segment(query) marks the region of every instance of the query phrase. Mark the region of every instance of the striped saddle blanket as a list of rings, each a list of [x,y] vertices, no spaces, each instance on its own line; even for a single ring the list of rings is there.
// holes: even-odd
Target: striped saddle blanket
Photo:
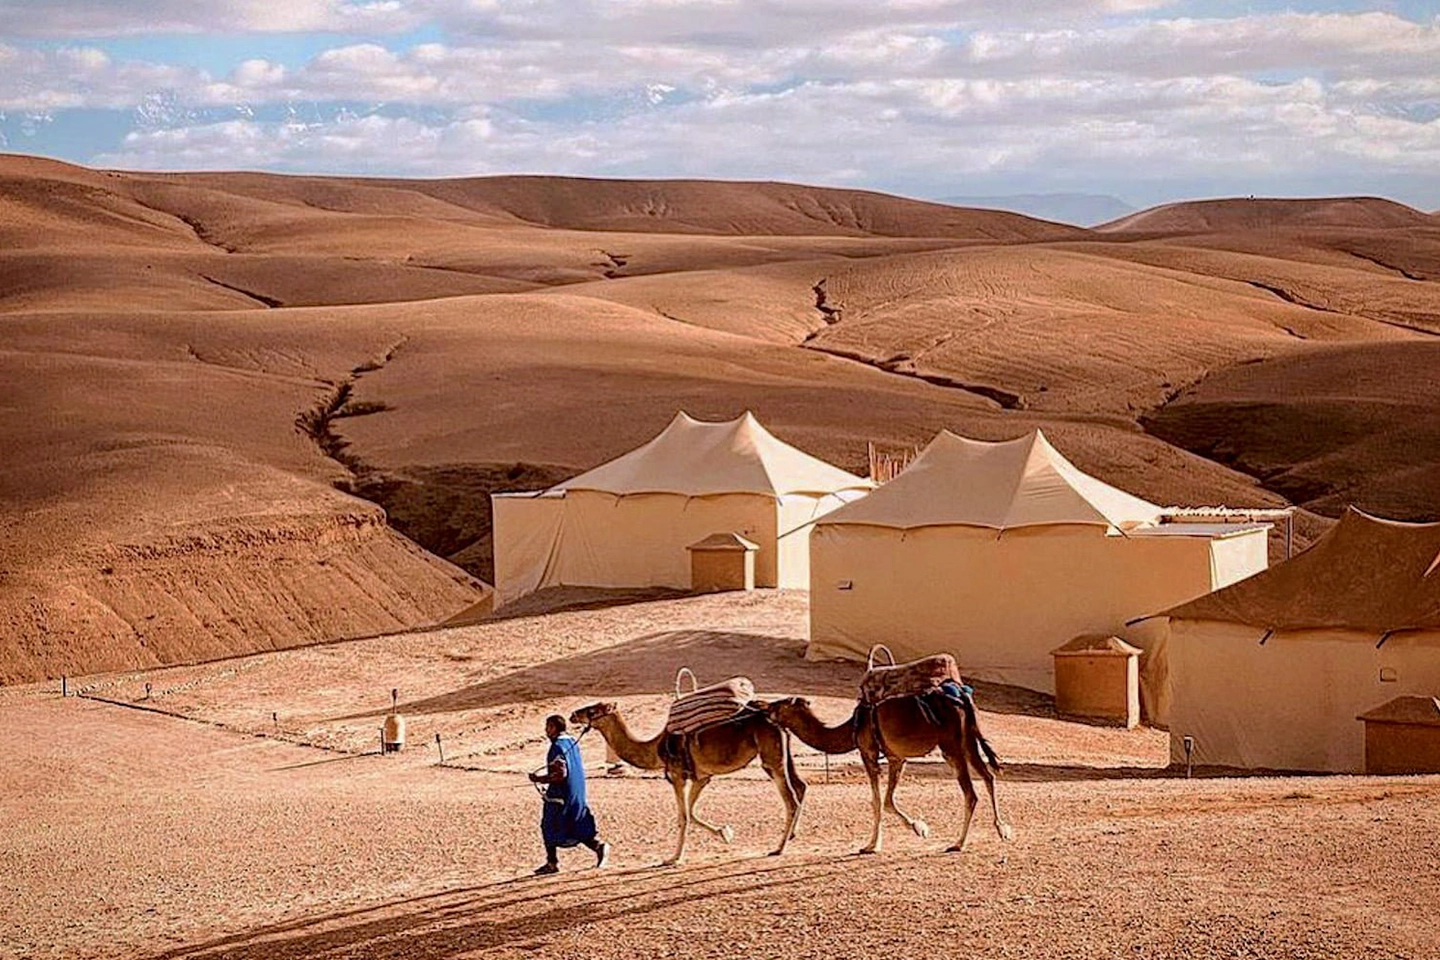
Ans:
[[[671,705],[665,728],[667,734],[692,734],[707,727],[733,719],[747,708],[755,696],[753,683],[747,677],[737,677],[701,688],[680,697]]]
[[[873,705],[892,698],[922,696],[938,690],[948,682],[963,685],[956,658],[948,654],[937,654],[906,663],[887,665],[871,665],[861,680],[859,694],[862,703]]]

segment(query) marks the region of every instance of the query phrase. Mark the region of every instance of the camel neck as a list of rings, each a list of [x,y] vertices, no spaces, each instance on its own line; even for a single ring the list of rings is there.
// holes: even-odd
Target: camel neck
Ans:
[[[664,764],[659,755],[659,745],[664,733],[651,740],[645,741],[635,739],[621,715],[617,713],[611,715],[603,725],[596,725],[597,729],[623,761],[637,768],[651,770],[664,768]]]
[[[787,725],[800,740],[813,748],[828,754],[837,754],[849,752],[856,748],[856,744],[853,715],[840,724],[833,726],[827,726],[807,707],[790,712]]]

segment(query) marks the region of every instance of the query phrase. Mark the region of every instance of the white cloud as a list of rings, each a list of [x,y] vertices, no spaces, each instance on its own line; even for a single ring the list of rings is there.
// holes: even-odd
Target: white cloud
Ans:
[[[62,109],[83,107],[126,108],[137,106],[150,94],[158,90],[189,88],[204,78],[198,71],[166,64],[114,60],[102,51],[92,48],[64,48],[46,51],[0,44],[0,109],[15,110]]]
[[[1440,20],[1420,24],[1383,12],[1357,14],[1314,14],[1286,13],[1235,18],[1154,20],[1088,30],[978,32],[965,44],[936,51],[933,61],[921,69],[940,71],[977,69],[1009,75],[1043,72],[1113,72],[1152,76],[1196,75],[1318,68],[1342,74],[1378,70],[1390,75],[1414,73],[1432,77],[1440,60]]]
[[[1347,105],[1334,103],[1319,84],[1305,80],[1278,87],[1232,77],[1198,81],[1140,81],[1121,89],[1046,81],[952,88],[929,84],[807,84],[781,93],[731,94],[607,122],[528,122],[501,112],[434,122],[374,117],[292,128],[246,121],[134,133],[104,164],[131,167],[266,167],[275,169],[405,173],[418,175],[543,172],[628,176],[774,177],[814,182],[857,183],[881,171],[893,181],[957,183],[968,177],[1026,173],[1058,182],[1081,181],[1099,165],[1170,177],[1207,176],[1221,166],[1230,176],[1272,178],[1299,172],[1311,175],[1352,171],[1358,161],[1384,165],[1389,172],[1421,176],[1440,167],[1440,121],[1417,123],[1391,117],[1357,116]]]
[[[140,124],[104,163],[145,167],[232,166],[428,174],[535,171],[625,175],[772,176],[840,182],[952,183],[954,177],[1027,170],[1051,183],[1083,183],[1098,169],[1134,169],[1136,176],[1279,176],[1356,170],[1435,181],[1440,93],[1440,19],[1417,23],[1388,13],[1338,14],[1284,13],[1212,19],[1099,17],[1060,29],[1049,26],[1064,9],[1092,15],[1164,4],[1123,0],[1050,0],[1026,7],[1018,26],[1002,0],[609,0],[511,0],[412,0],[382,3],[295,0],[271,26],[336,22],[337,17],[372,16],[392,25],[421,15],[451,26],[450,39],[396,50],[376,42],[339,43],[299,65],[247,59],[221,77],[178,65],[122,61],[89,46],[47,50],[0,45],[0,109],[34,113],[86,106],[135,109]],[[267,4],[157,2],[157,17],[203,7],[257,30]],[[272,122],[278,105],[317,105],[299,112],[320,122]],[[385,104],[383,115],[349,116],[341,104]],[[85,0],[75,10],[129,7]],[[213,123],[219,106],[233,111],[234,121]]]
[[[0,0],[0,36],[22,37],[79,38],[172,33],[213,33],[246,32],[289,33],[318,31],[344,33],[385,33],[412,29],[423,17],[414,0]]]
[[[970,86],[974,96],[989,82],[1024,79],[1125,83],[1128,78],[1181,78],[1272,73],[1324,76],[1357,92],[1367,83],[1391,104],[1434,80],[1440,57],[1440,20],[1425,25],[1378,13],[1354,15],[1285,14],[1215,20],[1173,20],[1114,25],[1085,31],[980,31],[950,42],[938,35],[852,24],[822,44],[785,35],[763,48],[735,50],[696,40],[666,42],[637,40],[613,45],[582,34],[567,40],[526,39],[462,46],[428,43],[399,52],[371,43],[337,46],[292,69],[260,59],[243,61],[226,78],[167,64],[115,61],[97,49],[73,48],[47,52],[0,45],[0,105],[11,109],[133,105],[158,89],[173,89],[191,106],[346,100],[457,106],[510,100],[612,95],[666,87],[695,96],[781,85],[802,80],[898,82],[925,79]],[[934,1],[904,6],[914,15],[932,13],[952,5]],[[538,19],[550,8],[548,2],[536,2]],[[664,8],[685,9],[695,4],[682,0]]]
[[[495,39],[534,39],[752,49],[791,45],[795,41],[819,45],[832,38],[872,29],[960,29],[985,24],[1066,22],[1171,6],[1174,0],[992,0],[640,0],[430,0],[429,9],[436,20],[458,35]]]

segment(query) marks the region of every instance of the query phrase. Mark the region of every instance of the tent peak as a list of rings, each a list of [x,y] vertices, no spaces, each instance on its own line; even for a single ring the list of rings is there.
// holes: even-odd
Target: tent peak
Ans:
[[[665,429],[642,445],[575,478],[556,485],[551,491],[589,491],[616,495],[671,494],[686,496],[711,496],[732,493],[750,493],[776,497],[792,494],[826,495],[847,490],[869,490],[874,484],[810,455],[776,438],[749,410],[729,420],[703,421],[679,410]]]
[[[1018,437],[1000,441],[973,440],[942,429],[914,462],[897,477],[870,496],[825,516],[824,524],[865,524],[903,529],[931,526],[969,526],[1002,530],[1021,527],[1079,525],[1125,530],[1157,521],[1162,509],[1082,472],[1055,449],[1040,430],[1033,429]]]

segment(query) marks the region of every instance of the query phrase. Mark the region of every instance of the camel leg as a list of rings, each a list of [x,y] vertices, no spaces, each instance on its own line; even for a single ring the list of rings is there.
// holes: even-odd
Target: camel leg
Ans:
[[[872,831],[869,843],[859,851],[863,854],[879,853],[883,845],[882,829],[882,798],[879,779],[879,766],[877,760],[862,754],[862,759],[872,790]]]
[[[701,818],[695,810],[700,794],[710,781],[709,776],[692,782],[689,789],[688,803],[689,817],[690,821],[696,825],[719,837],[724,843],[729,844],[733,841],[734,831],[729,825],[718,826]]]
[[[686,791],[685,780],[682,775],[676,774],[672,781],[676,802],[678,822],[678,840],[676,849],[672,857],[662,862],[662,866],[678,865],[683,859],[686,843],[689,820],[689,811],[685,795]]]
[[[971,777],[967,758],[962,750],[958,755],[947,755],[946,759],[950,762],[956,773],[963,796],[965,808],[962,818],[960,834],[956,842],[947,848],[947,852],[960,852],[964,849],[978,799]]]
[[[788,731],[783,731],[782,736],[784,737],[785,767],[789,782],[796,794],[797,803],[802,809],[808,789],[808,785],[800,776],[794,762],[789,740],[790,735]],[[798,835],[799,813],[798,809],[792,824],[790,839],[794,839]]]
[[[996,830],[1002,840],[1013,840],[1014,828],[1003,818],[998,800],[997,779],[994,771],[987,765],[981,752],[978,740],[972,737],[967,745],[971,760],[985,782],[991,800]]]
[[[912,817],[900,810],[894,800],[894,795],[906,764],[906,759],[898,757],[889,757],[889,767],[888,784],[884,802],[886,810],[895,814],[911,829],[921,838],[928,838],[930,831],[928,824],[918,817]]]
[[[787,763],[788,757],[784,756],[784,744],[778,735],[772,743],[765,743],[761,750],[762,765],[779,792],[786,809],[786,823],[779,846],[771,852],[770,856],[777,856],[783,853],[797,829],[804,786],[797,774],[793,782],[787,775]]]

